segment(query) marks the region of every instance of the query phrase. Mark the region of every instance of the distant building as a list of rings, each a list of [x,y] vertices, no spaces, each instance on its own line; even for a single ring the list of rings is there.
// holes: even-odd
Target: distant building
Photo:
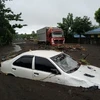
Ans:
[[[78,34],[74,34],[73,38],[74,36],[74,43],[79,43],[80,39],[79,41],[80,37],[80,35]],[[83,35],[81,35],[81,43],[85,43],[85,41],[86,37]]]
[[[96,28],[96,29],[91,30],[85,33],[86,39],[86,43],[93,44],[100,44],[100,28]]]
[[[74,37],[75,38],[80,38],[80,35],[79,34],[75,34]],[[81,38],[85,38],[85,36],[83,35],[81,35]]]

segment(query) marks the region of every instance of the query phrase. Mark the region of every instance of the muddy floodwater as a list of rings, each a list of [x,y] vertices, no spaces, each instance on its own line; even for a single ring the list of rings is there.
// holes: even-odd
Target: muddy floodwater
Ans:
[[[18,45],[14,45],[14,52],[20,52],[18,51],[22,50],[20,46]]]
[[[57,84],[49,83],[38,81],[29,80],[15,77],[9,76],[3,75],[5,74],[0,74],[0,100],[100,100],[100,89],[95,88],[97,87],[91,88],[85,88],[79,87],[79,88],[68,86],[61,85]],[[75,50],[75,51],[71,49],[71,50],[66,49],[63,50],[75,59],[78,60],[82,58],[82,55],[86,55],[89,54],[86,59],[89,63],[98,67],[100,67],[100,46],[93,45],[89,45],[85,44],[81,46],[86,49],[82,50],[84,51],[80,50]],[[51,49],[51,47],[49,46],[40,45],[36,44],[32,41],[33,42],[27,41],[25,42],[27,43],[19,44],[15,44],[18,46],[8,46],[0,47],[0,58],[2,58],[2,56],[6,56],[14,50],[13,54],[18,54],[29,50],[46,49]],[[67,43],[66,45],[68,45]]]

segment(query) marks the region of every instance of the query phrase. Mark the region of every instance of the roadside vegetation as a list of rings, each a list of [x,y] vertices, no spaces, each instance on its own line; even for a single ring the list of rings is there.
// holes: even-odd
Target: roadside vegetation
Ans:
[[[66,18],[62,18],[62,22],[58,23],[57,23],[59,28],[62,28],[64,32],[64,37],[65,35],[66,42],[71,42],[71,41],[73,38],[74,34],[79,34],[80,38],[79,43],[81,43],[81,35],[85,35],[85,31],[86,33],[88,31],[96,28],[100,26],[96,25],[93,25],[92,22],[88,16],[82,16],[84,17],[77,16],[73,18],[73,14],[72,13],[68,13],[67,17]],[[100,19],[100,15],[100,11],[96,12],[98,11],[95,12],[98,14],[95,14],[95,18],[96,20],[99,20]],[[97,17],[96,16],[99,15],[99,18],[98,16],[99,19],[97,19]]]
[[[15,14],[10,8],[6,8],[5,3],[5,2],[9,0],[0,0],[0,46],[5,45],[11,44],[13,39],[13,37],[16,33],[17,34],[15,30],[15,28],[22,28],[23,26],[27,26],[25,25],[17,24],[18,21],[23,21],[23,19],[21,19],[21,14],[23,13]],[[16,23],[12,25],[11,22],[15,22]]]

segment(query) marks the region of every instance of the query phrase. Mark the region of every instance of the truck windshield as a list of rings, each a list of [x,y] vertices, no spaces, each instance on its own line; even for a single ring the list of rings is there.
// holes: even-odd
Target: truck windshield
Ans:
[[[61,32],[53,32],[52,35],[52,37],[63,37],[63,33]]]
[[[70,73],[74,71],[79,68],[78,63],[74,60],[68,55],[64,53],[62,53],[58,55],[51,58],[64,72]]]

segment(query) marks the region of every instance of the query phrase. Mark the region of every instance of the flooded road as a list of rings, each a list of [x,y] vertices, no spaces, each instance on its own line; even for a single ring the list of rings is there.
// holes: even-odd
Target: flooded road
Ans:
[[[14,47],[14,52],[18,52],[22,50],[20,46],[19,45],[19,44],[23,44],[27,42],[15,42],[17,43],[13,43]]]
[[[20,52],[18,51],[22,50],[20,46],[18,45],[14,45],[14,52]]]

